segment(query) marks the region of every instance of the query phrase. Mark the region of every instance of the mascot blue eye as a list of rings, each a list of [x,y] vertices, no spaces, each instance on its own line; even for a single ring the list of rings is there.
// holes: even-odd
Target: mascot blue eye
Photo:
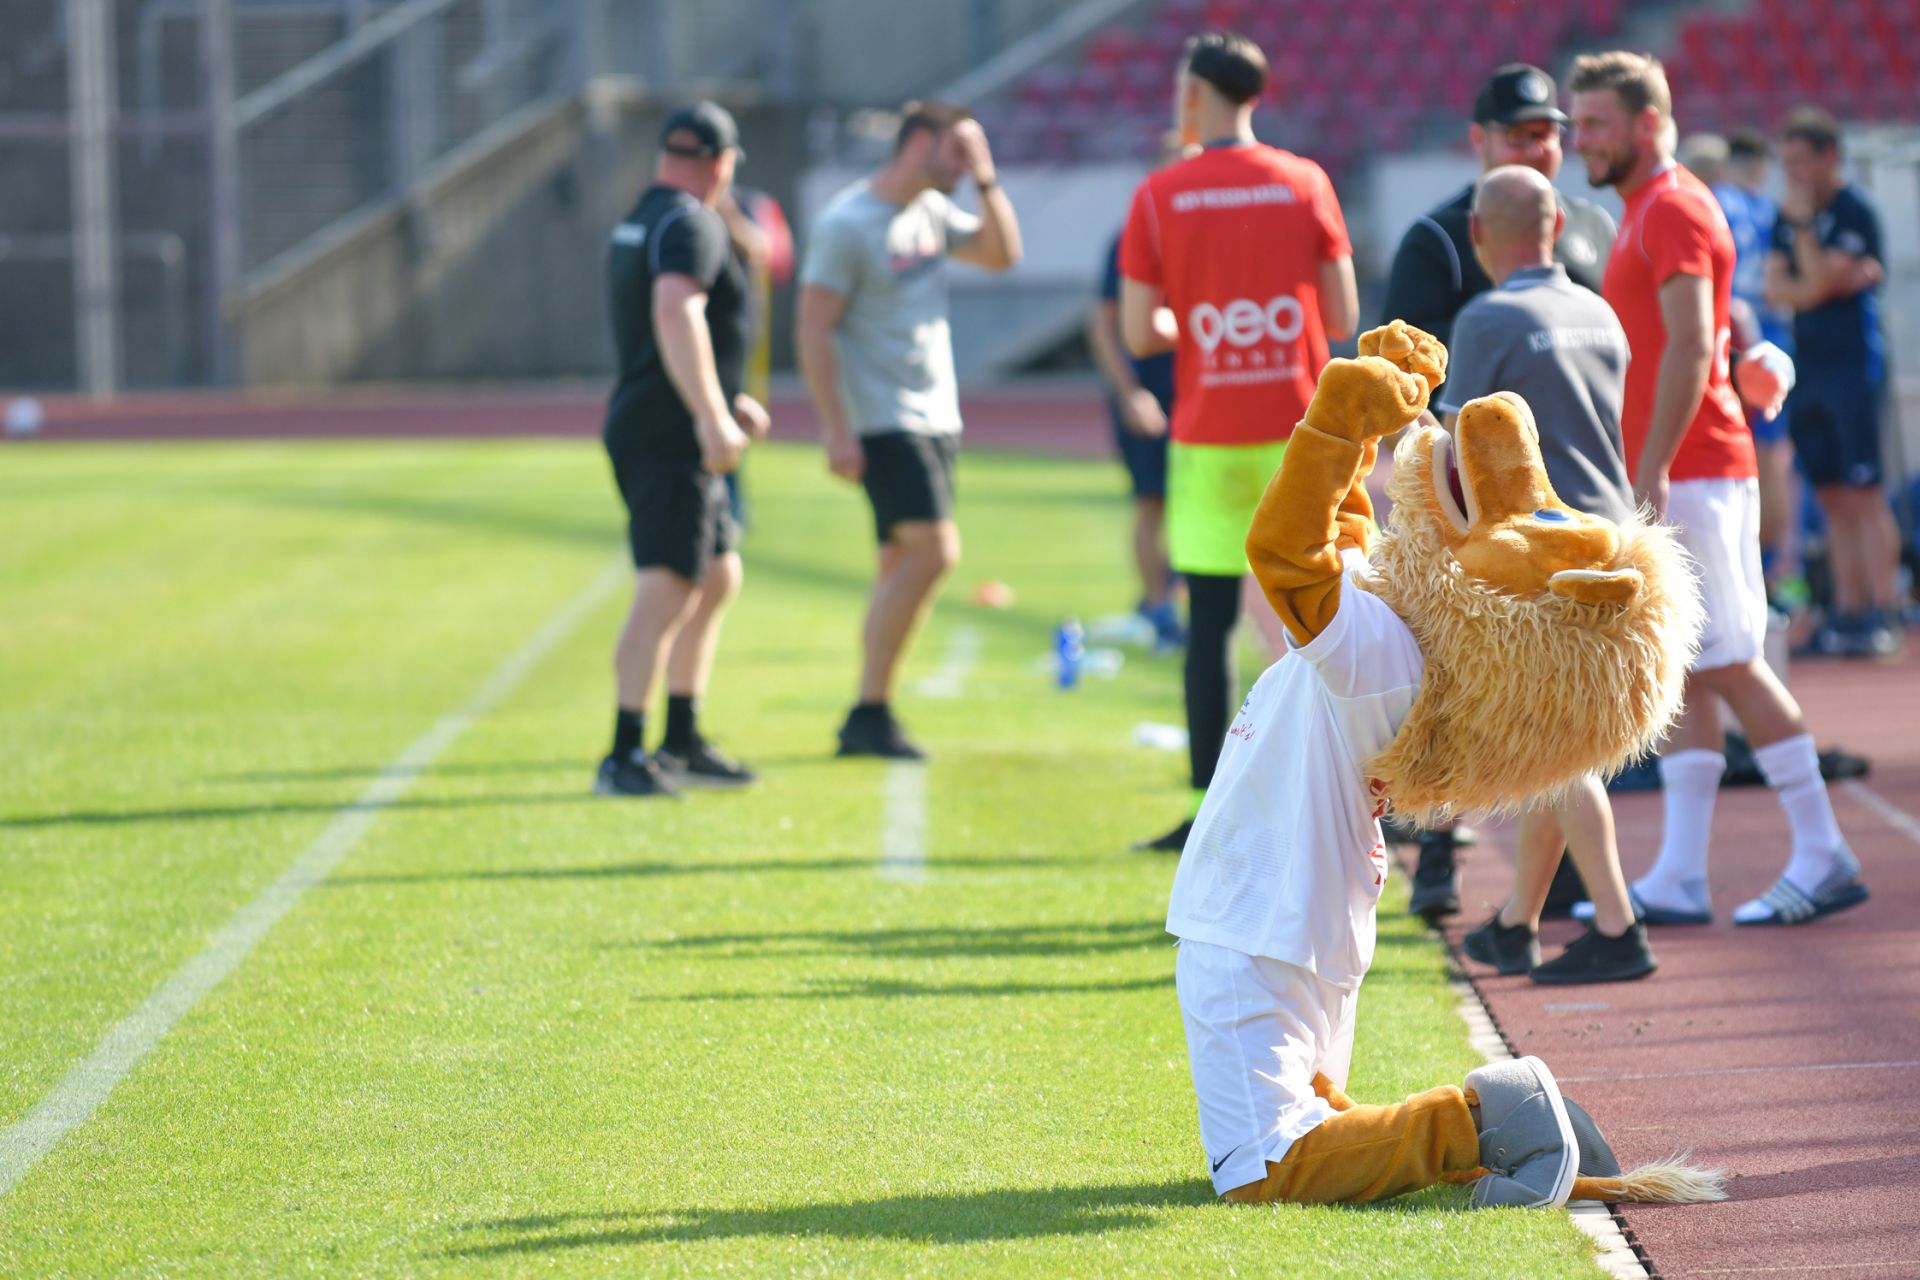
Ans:
[[[1557,509],[1541,509],[1534,513],[1535,519],[1554,522],[1567,522],[1572,519],[1567,512]]]

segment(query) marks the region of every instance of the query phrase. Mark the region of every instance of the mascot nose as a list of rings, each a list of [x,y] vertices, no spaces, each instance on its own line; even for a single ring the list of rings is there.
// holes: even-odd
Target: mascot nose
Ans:
[[[1524,400],[1510,392],[1499,392],[1470,402],[1461,410],[1455,433],[1460,467],[1472,489],[1481,514],[1494,520],[1560,506],[1546,477],[1532,413]]]

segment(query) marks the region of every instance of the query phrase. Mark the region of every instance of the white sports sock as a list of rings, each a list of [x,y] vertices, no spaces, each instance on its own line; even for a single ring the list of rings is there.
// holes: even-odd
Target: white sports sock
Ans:
[[[1784,874],[1797,887],[1810,895],[1840,862],[1851,858],[1834,814],[1826,784],[1822,777],[1814,738],[1804,733],[1754,750],[1755,760],[1788,817],[1793,837],[1793,854]]]
[[[1706,884],[1710,832],[1720,779],[1725,767],[1725,757],[1719,752],[1693,748],[1662,757],[1659,763],[1663,789],[1664,827],[1662,844],[1654,868],[1633,886],[1647,905],[1688,910],[1708,910],[1709,902]]]

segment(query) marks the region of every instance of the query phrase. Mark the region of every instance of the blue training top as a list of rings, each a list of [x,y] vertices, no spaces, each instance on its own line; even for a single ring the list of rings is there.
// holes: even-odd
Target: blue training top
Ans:
[[[1788,317],[1767,307],[1764,297],[1765,264],[1772,245],[1777,212],[1774,202],[1765,195],[1751,192],[1734,183],[1721,183],[1710,187],[1730,226],[1736,249],[1736,263],[1732,284],[1732,295],[1746,301],[1759,321],[1765,339],[1786,350],[1793,349]]]
[[[1129,357],[1140,385],[1151,393],[1171,419],[1175,392],[1174,355],[1170,352],[1142,358]],[[1118,256],[1121,236],[1116,235],[1108,247],[1099,295],[1102,300],[1117,302],[1119,294]]]
[[[1877,381],[1882,377],[1884,358],[1876,287],[1849,297],[1837,298],[1794,317],[1795,357],[1803,374],[1848,373]],[[1858,187],[1848,183],[1814,219],[1814,230],[1820,246],[1856,257],[1872,257],[1885,264],[1878,218]],[[1793,229],[1783,220],[1775,222],[1772,252],[1783,255],[1793,269]]]

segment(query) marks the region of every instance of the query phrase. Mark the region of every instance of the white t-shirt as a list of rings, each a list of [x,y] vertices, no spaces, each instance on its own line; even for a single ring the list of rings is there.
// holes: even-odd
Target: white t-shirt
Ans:
[[[1347,572],[1334,618],[1321,634],[1266,669],[1237,713],[1175,875],[1166,928],[1172,934],[1294,964],[1341,988],[1358,987],[1370,964],[1375,944],[1375,907],[1387,874],[1387,859],[1378,819],[1385,807],[1365,777],[1363,763],[1389,743],[1412,707],[1424,669],[1423,656],[1410,629],[1384,602],[1355,585],[1352,574],[1366,563],[1355,550],[1344,553]]]

